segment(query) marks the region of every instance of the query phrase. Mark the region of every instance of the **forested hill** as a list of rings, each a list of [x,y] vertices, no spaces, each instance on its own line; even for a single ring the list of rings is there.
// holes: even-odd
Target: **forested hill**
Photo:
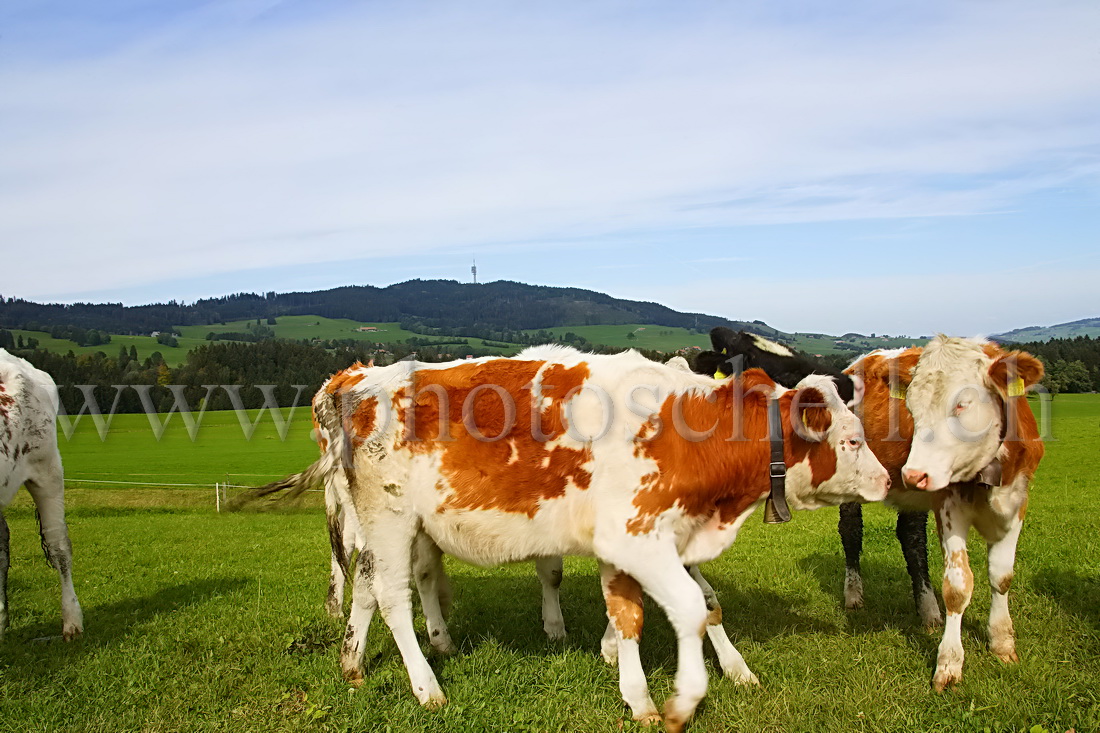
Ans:
[[[1071,339],[1084,336],[1088,336],[1093,338],[1100,337],[1100,318],[1088,318],[1075,321],[1048,326],[1034,326],[1016,329],[1008,332],[991,336],[995,340],[1001,342],[1023,343],[1028,342],[1045,342],[1054,339]]]
[[[448,280],[414,280],[385,287],[351,286],[313,292],[275,293],[242,293],[185,304],[174,302],[137,306],[117,304],[41,304],[13,298],[0,299],[0,327],[33,329],[61,325],[125,334],[166,331],[174,327],[289,315],[314,315],[368,322],[414,322],[424,327],[446,329],[477,327],[514,330],[583,325],[608,325],[638,323],[706,330],[719,325],[775,336],[781,333],[759,321],[743,322],[702,314],[678,312],[657,303],[625,300],[583,289],[550,287],[503,281],[475,285]]]

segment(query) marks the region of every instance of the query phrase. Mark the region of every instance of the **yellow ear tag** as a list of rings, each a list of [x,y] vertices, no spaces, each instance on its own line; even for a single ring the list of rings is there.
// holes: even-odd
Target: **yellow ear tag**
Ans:
[[[715,372],[714,377],[715,379],[720,380],[726,378],[725,374],[719,370]]]
[[[907,389],[905,385],[900,384],[896,386],[890,388],[890,397],[896,399],[904,401],[906,399],[906,395]]]
[[[801,414],[801,419],[805,428],[808,430],[810,430],[807,420],[806,416],[806,412],[804,409]]]
[[[1007,392],[1008,397],[1015,397],[1024,396],[1026,389],[1023,379],[1018,377],[1010,382],[1009,381]]]

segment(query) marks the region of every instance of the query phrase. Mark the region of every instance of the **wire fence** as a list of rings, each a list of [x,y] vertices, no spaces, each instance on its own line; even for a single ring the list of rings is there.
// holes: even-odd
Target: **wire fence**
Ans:
[[[226,480],[202,483],[158,481],[157,477],[174,477],[185,476],[189,474],[131,474],[135,476],[150,476],[147,480],[96,479],[67,475],[65,479],[66,488],[82,488],[86,484],[94,484],[98,486],[140,487],[151,490],[176,491],[213,491],[215,511],[220,512],[223,505],[228,501],[229,491],[250,489],[280,477],[269,474],[233,473],[235,474],[225,474]],[[230,482],[229,477],[251,477],[263,480],[247,484]],[[311,493],[323,493],[323,489],[306,489]],[[104,473],[88,472],[94,475],[104,475]]]

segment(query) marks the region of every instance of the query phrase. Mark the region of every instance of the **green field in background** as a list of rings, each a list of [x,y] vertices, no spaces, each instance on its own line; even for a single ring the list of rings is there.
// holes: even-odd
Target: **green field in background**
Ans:
[[[21,330],[16,329],[11,331],[15,335],[21,335],[26,339],[30,337],[38,339],[39,343],[38,348],[64,354],[71,349],[76,355],[102,352],[111,358],[117,358],[121,347],[125,347],[128,352],[131,346],[136,347],[139,359],[144,360],[154,352],[160,352],[169,365],[178,365],[184,363],[188,351],[202,344],[209,343],[203,338],[178,338],[178,347],[168,347],[158,343],[152,336],[111,335],[111,343],[97,346],[80,346],[68,339],[55,339],[46,332]]]

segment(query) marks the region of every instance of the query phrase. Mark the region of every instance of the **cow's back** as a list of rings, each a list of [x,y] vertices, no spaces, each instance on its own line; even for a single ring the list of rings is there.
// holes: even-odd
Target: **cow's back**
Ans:
[[[51,377],[22,359],[0,348],[0,507],[6,506],[28,476],[34,461],[54,460],[57,454],[56,417],[58,405],[57,388]]]

